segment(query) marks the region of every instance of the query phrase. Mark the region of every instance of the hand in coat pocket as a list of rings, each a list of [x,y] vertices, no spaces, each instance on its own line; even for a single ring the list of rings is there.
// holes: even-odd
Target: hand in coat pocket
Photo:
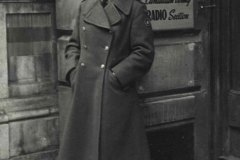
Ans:
[[[110,84],[116,89],[122,89],[122,87],[118,79],[117,80],[117,75],[116,77],[115,73],[110,70],[108,70],[108,76]]]

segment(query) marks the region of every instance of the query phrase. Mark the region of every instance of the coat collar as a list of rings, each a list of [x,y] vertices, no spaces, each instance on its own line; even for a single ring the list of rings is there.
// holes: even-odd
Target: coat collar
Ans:
[[[102,6],[100,0],[85,0],[84,3],[83,8],[82,6],[84,16],[84,20],[94,25],[108,29],[110,29],[110,25],[113,25],[117,23],[121,20],[121,17],[116,7],[121,10],[124,14],[128,15],[130,12],[133,0],[109,0],[109,1],[108,5],[104,8]]]
[[[129,15],[130,12],[132,7],[133,0],[112,0],[113,2],[124,14]]]

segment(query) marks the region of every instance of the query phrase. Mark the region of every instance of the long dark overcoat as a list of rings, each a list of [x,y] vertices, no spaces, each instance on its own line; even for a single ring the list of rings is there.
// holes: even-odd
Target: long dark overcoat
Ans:
[[[145,5],[136,0],[111,0],[104,9],[99,0],[84,0],[80,6],[75,28],[66,49],[67,69],[68,71],[66,76],[70,81],[73,91],[72,103],[68,105],[69,110],[59,152],[58,160],[149,160],[149,151],[145,133],[142,110],[140,106],[135,87],[135,82],[145,74],[150,68],[154,57],[153,38],[151,27],[147,14]]]

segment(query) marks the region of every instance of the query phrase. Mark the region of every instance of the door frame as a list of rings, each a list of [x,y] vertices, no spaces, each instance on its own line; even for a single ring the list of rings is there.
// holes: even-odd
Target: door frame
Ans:
[[[211,12],[211,32],[210,38],[211,38],[210,42],[211,52],[211,80],[210,84],[211,88],[211,104],[212,102],[211,113],[211,139],[212,139],[210,143],[211,147],[211,159],[216,160],[229,152],[229,149],[227,141],[228,135],[228,96],[227,91],[229,90],[230,62],[230,51],[231,41],[230,32],[231,34],[230,18],[231,14],[230,9],[230,1],[222,0],[213,0],[213,2],[216,6]]]

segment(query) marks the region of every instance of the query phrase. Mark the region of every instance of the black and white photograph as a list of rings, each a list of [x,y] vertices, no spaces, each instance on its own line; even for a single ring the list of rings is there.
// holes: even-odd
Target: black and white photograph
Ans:
[[[0,0],[0,160],[240,160],[240,0],[235,0]]]

